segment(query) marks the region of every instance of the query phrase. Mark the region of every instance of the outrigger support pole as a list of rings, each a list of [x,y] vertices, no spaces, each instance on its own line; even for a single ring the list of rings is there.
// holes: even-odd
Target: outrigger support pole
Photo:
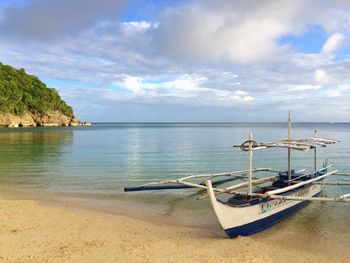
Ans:
[[[291,171],[291,148],[288,147],[288,181],[290,185],[291,183],[292,178]],[[291,114],[289,109],[288,122],[288,142],[290,142],[291,138]]]
[[[198,188],[205,189],[205,180],[197,184],[195,183],[191,183],[184,180],[203,178],[210,179],[221,177],[229,177],[212,181],[212,185],[217,186],[234,180],[241,179],[248,179],[248,170],[240,170],[240,171],[212,174],[206,174],[192,175],[177,179],[160,181],[156,182],[152,182],[138,186],[126,187],[124,189],[125,192],[135,191],[158,190],[180,189],[193,188]],[[251,172],[276,172],[269,168],[254,168]],[[252,177],[252,179],[260,179],[257,177]]]
[[[205,181],[202,182],[198,184],[191,183],[180,180],[177,183],[176,180],[169,180],[168,184],[164,184],[162,185],[161,183],[155,184],[137,186],[127,187],[124,188],[124,192],[139,191],[160,190],[182,189],[193,188],[200,188],[205,189]],[[215,181],[213,181],[213,186],[215,186],[229,182],[240,178],[242,177],[232,177],[230,178],[222,179]]]

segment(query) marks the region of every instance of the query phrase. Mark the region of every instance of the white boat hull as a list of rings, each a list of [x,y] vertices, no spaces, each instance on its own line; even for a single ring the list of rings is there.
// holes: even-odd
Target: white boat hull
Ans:
[[[265,229],[282,220],[295,212],[309,203],[309,201],[300,201],[282,200],[276,199],[263,201],[246,206],[231,206],[218,201],[215,195],[210,180],[207,183],[207,189],[212,206],[219,221],[224,230],[229,237],[247,236],[258,232]],[[317,196],[322,190],[322,185],[310,185],[290,195],[290,196],[309,197]]]

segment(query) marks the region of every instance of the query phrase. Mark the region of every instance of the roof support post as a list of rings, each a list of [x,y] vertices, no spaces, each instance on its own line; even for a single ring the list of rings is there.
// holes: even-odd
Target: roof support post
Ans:
[[[316,172],[317,168],[317,150],[315,146],[313,146],[314,152],[314,169]]]
[[[250,130],[249,139],[249,148],[248,169],[248,193],[251,194],[252,194],[252,173],[253,167],[252,163],[253,155],[253,146],[252,133]]]

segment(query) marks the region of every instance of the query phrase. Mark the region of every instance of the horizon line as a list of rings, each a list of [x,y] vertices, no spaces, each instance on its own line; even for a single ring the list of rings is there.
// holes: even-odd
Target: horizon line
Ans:
[[[95,124],[267,124],[271,123],[278,124],[285,124],[289,122],[285,121],[283,122],[281,121],[267,121],[247,122],[243,122],[239,121],[233,122],[199,122],[195,121],[183,122],[174,121],[176,122],[164,122],[160,121],[156,122],[156,121],[149,122],[145,121],[139,122],[127,122],[109,121],[93,122],[93,121],[90,123]],[[322,121],[299,121],[291,123],[304,123],[325,124],[350,124],[350,121],[343,121],[345,122],[340,121],[336,122]]]

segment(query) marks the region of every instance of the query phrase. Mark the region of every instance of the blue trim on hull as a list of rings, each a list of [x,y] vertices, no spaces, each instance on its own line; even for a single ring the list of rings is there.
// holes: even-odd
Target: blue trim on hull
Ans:
[[[240,235],[243,236],[247,236],[261,231],[279,222],[300,209],[307,205],[310,201],[304,201],[302,202],[297,204],[291,207],[270,216],[257,221],[237,227],[232,228],[224,230],[229,237],[232,238],[236,237]]]

